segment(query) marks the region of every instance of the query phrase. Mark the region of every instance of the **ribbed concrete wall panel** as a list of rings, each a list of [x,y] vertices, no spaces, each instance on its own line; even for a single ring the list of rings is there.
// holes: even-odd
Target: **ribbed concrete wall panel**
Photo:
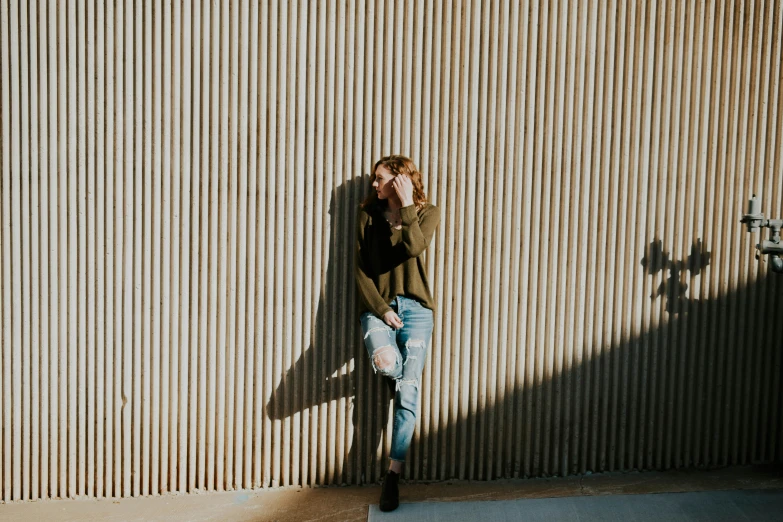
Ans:
[[[1,185],[0,356],[0,497],[4,500],[147,495],[161,492],[376,482],[386,465],[391,434],[390,395],[368,362],[359,329],[353,262],[356,209],[369,189],[369,169],[380,156],[395,152],[412,156],[423,172],[427,194],[442,209],[442,223],[425,256],[439,310],[422,383],[420,413],[406,472],[409,479],[532,477],[634,469],[702,468],[781,460],[781,283],[738,220],[754,192],[768,217],[783,217],[783,99],[781,61],[783,3],[778,0],[260,1],[135,2],[0,0]]]

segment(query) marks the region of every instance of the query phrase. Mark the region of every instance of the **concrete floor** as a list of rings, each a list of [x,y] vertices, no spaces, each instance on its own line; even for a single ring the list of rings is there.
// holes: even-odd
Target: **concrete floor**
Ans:
[[[370,505],[368,522],[473,522],[486,520],[494,522],[545,522],[558,521],[581,522],[731,522],[742,521],[765,522],[779,522],[783,513],[783,489],[765,489],[759,490],[706,491],[623,495],[606,495],[548,498],[482,501],[438,502],[422,502],[404,503],[390,513],[381,512],[377,505]]]
[[[367,521],[368,505],[377,503],[380,492],[380,486],[310,488],[293,487],[265,490],[163,496],[114,500],[56,500],[0,504],[0,520],[7,521],[145,521],[149,520],[172,521],[320,521]],[[750,466],[708,471],[689,470],[685,471],[616,473],[561,478],[503,480],[488,482],[450,481],[401,485],[401,502],[444,502],[630,494],[703,491],[783,489],[783,466]]]

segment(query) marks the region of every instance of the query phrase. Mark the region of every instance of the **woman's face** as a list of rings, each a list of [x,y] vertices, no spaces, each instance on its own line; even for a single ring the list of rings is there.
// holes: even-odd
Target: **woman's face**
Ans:
[[[382,165],[377,167],[375,174],[375,180],[372,185],[377,193],[378,199],[383,200],[387,199],[395,193],[392,182],[395,177],[386,166]]]

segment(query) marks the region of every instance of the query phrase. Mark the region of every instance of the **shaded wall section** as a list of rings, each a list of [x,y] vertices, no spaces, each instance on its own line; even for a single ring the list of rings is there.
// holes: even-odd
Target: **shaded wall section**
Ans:
[[[410,155],[423,170],[428,197],[442,209],[443,221],[426,255],[439,311],[423,380],[421,410],[406,474],[411,479],[526,477],[618,470],[717,466],[781,460],[781,278],[770,274],[738,220],[752,192],[760,196],[764,214],[783,218],[783,116],[780,111],[782,1],[413,1],[51,2],[0,0],[1,224],[0,492],[3,500],[90,496],[122,496],[306,484],[368,483],[379,479],[390,442],[389,392],[372,370],[360,337],[353,273],[355,211],[368,189],[373,161],[391,152]]]

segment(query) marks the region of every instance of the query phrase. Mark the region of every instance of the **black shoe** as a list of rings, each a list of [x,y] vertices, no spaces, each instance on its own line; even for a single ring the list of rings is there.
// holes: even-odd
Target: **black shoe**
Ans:
[[[399,474],[390,470],[387,473],[383,485],[379,504],[380,510],[385,512],[392,511],[399,506],[399,490],[398,486]]]
[[[396,382],[395,380],[390,378],[386,378],[386,380],[387,386],[393,396],[396,392]]]

